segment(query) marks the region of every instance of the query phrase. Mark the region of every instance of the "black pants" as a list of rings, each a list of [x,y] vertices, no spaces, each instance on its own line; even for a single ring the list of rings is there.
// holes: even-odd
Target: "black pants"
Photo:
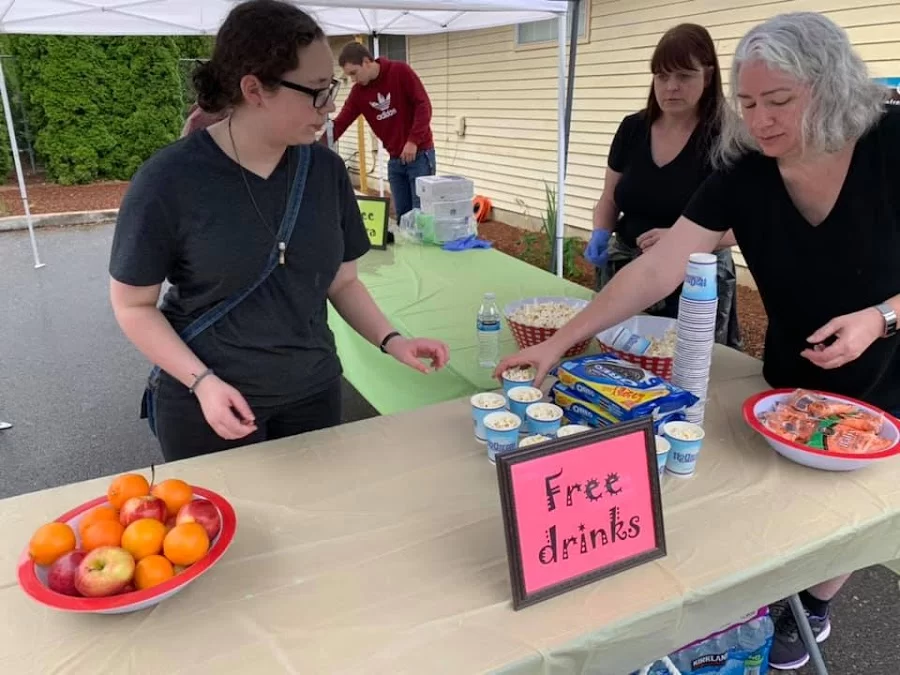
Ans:
[[[290,405],[269,408],[253,407],[257,428],[252,434],[238,440],[227,440],[220,437],[206,422],[198,400],[180,383],[173,382],[160,385],[156,401],[156,430],[164,458],[168,462],[226,450],[268,440],[282,438],[338,425],[341,419],[342,397],[340,379],[323,391]]]

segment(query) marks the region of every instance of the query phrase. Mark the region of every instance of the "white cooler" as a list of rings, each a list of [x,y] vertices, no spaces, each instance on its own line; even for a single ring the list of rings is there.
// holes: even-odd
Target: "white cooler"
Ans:
[[[424,176],[416,178],[416,193],[422,201],[435,202],[458,201],[466,200],[470,202],[474,197],[474,183],[470,180],[461,176]]]
[[[474,207],[472,199],[467,199],[440,201],[433,201],[422,197],[421,202],[421,211],[428,214],[435,216],[436,219],[459,219],[471,217],[474,213]]]

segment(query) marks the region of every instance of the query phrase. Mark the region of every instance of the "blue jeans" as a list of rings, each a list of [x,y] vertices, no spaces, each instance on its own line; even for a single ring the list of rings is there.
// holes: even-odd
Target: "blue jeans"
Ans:
[[[416,193],[415,181],[417,177],[435,175],[436,169],[436,156],[434,148],[418,151],[415,160],[407,164],[403,163],[400,158],[391,158],[388,163],[388,176],[392,198],[397,219],[414,208],[420,208],[420,200]]]

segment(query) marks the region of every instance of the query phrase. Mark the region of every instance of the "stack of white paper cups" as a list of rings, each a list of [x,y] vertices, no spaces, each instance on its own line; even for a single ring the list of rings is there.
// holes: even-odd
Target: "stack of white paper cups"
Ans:
[[[688,420],[699,425],[703,422],[706,402],[712,353],[714,343],[718,303],[717,290],[717,256],[709,253],[695,253],[690,256],[680,299],[676,333],[677,337],[673,368],[672,383],[698,396],[699,401],[685,412]]]

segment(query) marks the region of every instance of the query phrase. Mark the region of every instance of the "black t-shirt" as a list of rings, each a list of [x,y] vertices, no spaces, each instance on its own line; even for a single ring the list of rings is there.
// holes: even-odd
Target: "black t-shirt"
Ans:
[[[614,229],[625,244],[635,248],[637,237],[654,228],[670,228],[678,219],[692,196],[711,172],[708,156],[708,134],[704,125],[698,124],[685,146],[673,160],[661,167],[655,164],[652,156],[650,130],[645,110],[624,118],[613,139],[608,158],[608,167],[622,175],[614,191],[615,202],[622,215]]]
[[[151,286],[168,280],[172,285],[165,296],[160,310],[178,332],[214,304],[253,283],[264,269],[284,213],[287,192],[297,170],[299,148],[289,148],[269,179],[245,172],[252,194],[266,222],[262,222],[248,193],[239,165],[227,156],[204,129],[161,149],[138,170],[121,204],[111,253],[110,273],[117,281],[134,286]],[[358,258],[369,250],[369,242],[343,160],[323,145],[314,143],[299,216],[285,254],[286,266],[279,265],[263,284],[224,317],[188,344],[201,360],[246,397],[250,405],[270,406],[298,401],[331,385],[342,373],[332,334],[327,324],[327,292],[341,264]],[[186,388],[164,373],[160,385],[184,393]]]
[[[900,338],[878,339],[856,360],[837,369],[823,370],[799,355],[808,345],[806,338],[833,318],[870,307],[900,294],[900,110],[891,110],[856,144],[847,177],[832,211],[820,225],[811,226],[792,203],[775,160],[756,152],[746,155],[728,171],[716,172],[706,181],[685,210],[685,217],[714,232],[732,229],[757,285],[768,315],[763,375],[771,386],[813,388],[851,396],[889,410],[900,408]]]

